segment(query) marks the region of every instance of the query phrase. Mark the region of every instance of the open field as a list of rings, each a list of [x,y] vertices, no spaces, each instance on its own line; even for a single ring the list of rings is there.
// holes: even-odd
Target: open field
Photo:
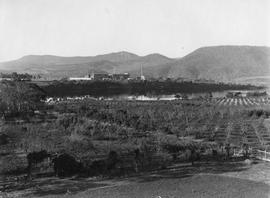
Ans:
[[[155,198],[160,197],[170,198],[175,197],[182,197],[187,198],[192,197],[199,198],[234,197],[238,198],[243,197],[251,198],[256,197],[266,198],[269,197],[269,186],[262,184],[250,181],[238,179],[219,176],[205,175],[200,176],[196,176],[189,178],[181,179],[161,179],[156,181],[146,182],[142,182],[135,185],[118,186],[113,188],[103,189],[82,193],[77,196],[66,196],[69,197],[109,197],[122,198],[131,197],[129,198],[142,197],[144,198],[153,197]]]
[[[195,167],[187,163],[176,164],[163,171],[155,171],[136,176],[125,178],[106,179],[84,178],[71,178],[61,179],[54,177],[48,177],[36,179],[29,184],[17,184],[11,192],[6,194],[13,197],[52,197],[56,198],[65,197],[95,197],[99,198],[108,197],[161,197],[246,197],[269,197],[270,193],[270,168],[269,163],[258,162],[252,165],[245,164],[244,162],[231,162],[215,163],[217,162],[198,163]]]

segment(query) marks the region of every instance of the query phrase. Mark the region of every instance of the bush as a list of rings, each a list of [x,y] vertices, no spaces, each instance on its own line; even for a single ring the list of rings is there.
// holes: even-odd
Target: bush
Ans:
[[[9,143],[9,136],[5,134],[0,134],[0,146],[3,145],[5,145]]]
[[[164,152],[160,152],[155,155],[155,160],[153,161],[154,163],[153,165],[163,169],[167,168],[172,162],[173,160],[172,154],[171,156],[169,153]]]
[[[95,160],[95,162],[94,160],[89,168],[86,169],[88,170],[88,174],[94,176],[104,174],[107,172],[107,165],[106,160]]]
[[[251,117],[255,116],[256,117],[269,117],[270,116],[270,112],[266,110],[260,109],[256,109],[248,111],[248,116]]]
[[[119,158],[118,154],[114,151],[110,151],[110,152],[107,159],[107,167],[108,171],[112,170],[116,168],[116,164],[119,162]]]
[[[185,145],[183,145],[183,143],[178,140],[177,136],[173,135],[166,135],[161,138],[161,145],[163,149],[170,153],[175,154],[173,153],[178,153],[180,151],[184,149]]]
[[[69,155],[64,153],[65,154],[62,154],[53,159],[54,170],[57,176],[70,176],[79,173],[82,169],[82,165],[78,162],[77,162],[75,158]]]
[[[12,155],[11,155],[4,157],[0,160],[0,173],[3,174],[18,174],[26,172],[27,165],[27,161],[26,157],[20,157],[14,154]]]

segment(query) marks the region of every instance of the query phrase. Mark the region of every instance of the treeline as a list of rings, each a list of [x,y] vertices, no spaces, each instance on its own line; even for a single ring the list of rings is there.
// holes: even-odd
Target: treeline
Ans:
[[[27,73],[21,74],[14,72],[12,73],[0,73],[0,78],[8,80],[19,81],[31,81],[33,77],[33,76]]]
[[[248,90],[260,88],[249,85],[243,85],[225,84],[221,83],[217,84],[202,83],[186,82],[179,82],[169,81],[163,82],[155,81],[133,82],[124,83],[118,82],[108,82],[104,81],[100,82],[96,81],[97,82],[62,82],[56,81],[48,85],[41,87],[47,92],[48,96],[55,97],[80,96],[86,95],[99,96],[109,96],[125,94],[134,95],[146,95],[150,94],[155,95],[165,94],[184,93],[193,93],[214,92],[228,90]]]
[[[45,93],[41,88],[36,85],[31,83],[27,83],[19,81],[3,81],[1,82],[0,83],[0,116],[4,118],[4,119],[9,116],[13,116],[12,117],[29,113],[33,112],[37,109],[44,105],[42,101],[45,99]]]

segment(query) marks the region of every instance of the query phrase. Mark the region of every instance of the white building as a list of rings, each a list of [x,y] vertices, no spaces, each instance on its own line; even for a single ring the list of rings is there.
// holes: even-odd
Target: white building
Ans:
[[[93,77],[89,75],[84,76],[86,77],[70,77],[69,80],[72,81],[88,81],[93,80]]]
[[[69,80],[72,81],[87,81],[92,80],[92,78],[86,77],[70,77]]]

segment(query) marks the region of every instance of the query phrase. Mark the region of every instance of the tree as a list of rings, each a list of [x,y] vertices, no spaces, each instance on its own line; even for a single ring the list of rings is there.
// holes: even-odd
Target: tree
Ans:
[[[37,109],[41,106],[43,102],[42,102],[45,97],[45,92],[40,88],[37,85],[29,83],[21,82],[10,82],[4,81],[0,83],[0,112],[3,117],[7,114],[5,113],[14,114],[32,112]]]

